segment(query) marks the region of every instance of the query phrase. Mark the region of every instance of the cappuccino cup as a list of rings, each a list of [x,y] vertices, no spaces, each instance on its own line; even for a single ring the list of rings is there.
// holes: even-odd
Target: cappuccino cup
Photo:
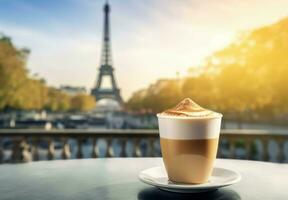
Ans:
[[[177,107],[168,110],[161,113],[157,114],[159,127],[161,151],[164,163],[169,180],[176,183],[199,184],[207,182],[211,175],[216,157],[220,132],[222,114],[207,110],[199,106],[190,99],[185,99],[176,106]]]

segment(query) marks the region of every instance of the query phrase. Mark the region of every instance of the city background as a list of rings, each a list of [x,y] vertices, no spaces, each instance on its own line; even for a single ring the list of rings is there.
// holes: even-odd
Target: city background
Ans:
[[[1,161],[6,162],[13,160],[39,160],[49,158],[65,158],[90,157],[92,151],[96,157],[113,156],[121,156],[121,140],[116,140],[122,132],[129,141],[125,145],[125,155],[134,156],[133,152],[141,156],[149,155],[149,140],[140,139],[138,151],[134,151],[135,144],[134,137],[147,134],[154,137],[158,127],[156,114],[175,105],[187,96],[202,106],[224,114],[222,130],[230,136],[221,145],[223,157],[229,157],[231,149],[235,149],[229,140],[231,134],[237,136],[235,158],[263,159],[274,161],[281,157],[282,161],[287,161],[288,144],[282,137],[287,137],[288,121],[288,64],[287,60],[288,40],[288,30],[287,1],[280,1],[276,4],[272,1],[264,1],[254,0],[250,2],[227,1],[217,2],[211,1],[203,2],[195,0],[179,2],[162,0],[145,2],[131,0],[127,1],[72,1],[3,1],[0,10],[0,127],[3,135],[1,141]],[[158,140],[152,143],[155,157],[161,155]],[[51,133],[59,134],[59,138],[53,139],[38,138],[42,135],[51,137]],[[243,134],[251,134],[255,140],[247,142]],[[93,133],[94,138],[98,133],[101,140],[90,140],[88,135]],[[95,141],[99,149],[95,151]],[[32,137],[37,138],[36,144]],[[267,155],[261,155],[268,150]]]

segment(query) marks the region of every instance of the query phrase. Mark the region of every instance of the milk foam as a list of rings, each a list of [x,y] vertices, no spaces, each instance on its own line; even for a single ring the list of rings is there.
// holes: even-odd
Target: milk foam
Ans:
[[[198,117],[203,118],[203,117],[208,118],[212,117],[223,116],[219,113],[217,113],[207,109],[205,109],[200,106],[193,101],[189,98],[186,98],[183,100],[178,104],[174,107],[164,111],[163,112],[158,114],[157,116],[166,116],[179,117],[200,118]]]
[[[214,112],[210,110],[205,109],[201,107],[190,99],[187,98],[182,101],[175,107],[167,110],[161,113],[157,114],[159,126],[160,137],[170,139],[210,139],[219,137],[221,124],[222,114]]]

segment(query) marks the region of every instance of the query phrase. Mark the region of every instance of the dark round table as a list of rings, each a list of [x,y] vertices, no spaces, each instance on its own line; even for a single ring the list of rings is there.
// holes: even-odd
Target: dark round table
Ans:
[[[6,164],[0,165],[0,200],[8,199],[27,200],[75,200],[113,200],[121,199],[125,200],[136,199],[142,200],[181,199],[203,199],[207,200],[212,199],[225,200],[288,200],[288,165],[251,161],[217,159],[216,166],[238,170],[242,175],[242,179],[239,183],[212,192],[199,194],[181,194],[166,192],[145,184],[138,180],[138,173],[142,170],[150,167],[162,165],[162,159],[158,158],[112,158],[110,159],[93,159],[73,160],[45,161],[22,164]]]

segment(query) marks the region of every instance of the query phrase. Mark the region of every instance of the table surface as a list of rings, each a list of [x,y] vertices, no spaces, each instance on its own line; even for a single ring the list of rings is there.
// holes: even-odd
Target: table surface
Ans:
[[[288,200],[288,164],[279,164],[251,161],[217,159],[216,166],[238,170],[242,175],[242,181],[233,185],[212,192],[199,194],[180,194],[162,191],[158,189],[143,183],[138,180],[138,173],[142,170],[150,167],[162,165],[162,158],[113,158],[109,159],[89,159],[60,161],[45,161],[22,164],[8,164],[0,165],[0,200],[8,199],[27,200],[63,200],[67,199],[72,200],[77,199],[86,200],[90,199],[113,200],[121,199],[125,200],[136,199],[143,200],[196,199],[238,200],[242,199],[257,200],[275,199],[280,200]]]

